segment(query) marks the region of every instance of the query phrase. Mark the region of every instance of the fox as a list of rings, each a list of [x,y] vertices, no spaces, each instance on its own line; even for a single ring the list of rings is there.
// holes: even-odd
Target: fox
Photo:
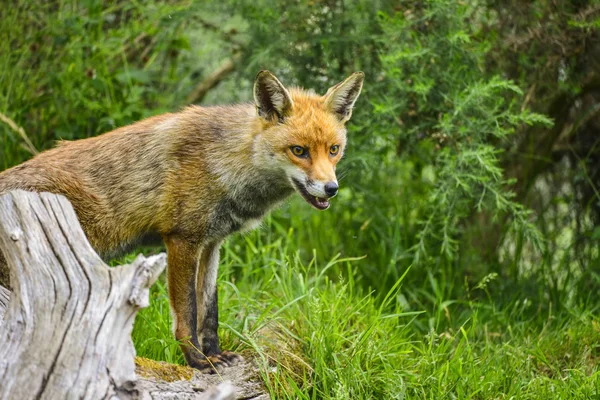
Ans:
[[[218,334],[218,308],[217,277],[221,245],[229,235],[257,228],[264,216],[295,192],[316,210],[326,210],[339,188],[335,168],[346,148],[347,134],[346,126],[363,86],[364,72],[355,72],[322,95],[297,87],[286,88],[274,74],[264,69],[255,78],[253,90],[254,102],[224,106],[189,106],[176,113],[168,113],[148,118],[95,137],[72,141],[62,141],[54,148],[43,152],[23,163],[0,173],[0,194],[17,189],[35,192],[49,192],[65,196],[73,206],[83,230],[93,248],[105,259],[112,257],[141,241],[160,239],[167,250],[167,283],[174,332],[188,365],[205,373],[216,373],[243,360],[237,353],[220,350]],[[0,251],[0,270],[7,265]]]

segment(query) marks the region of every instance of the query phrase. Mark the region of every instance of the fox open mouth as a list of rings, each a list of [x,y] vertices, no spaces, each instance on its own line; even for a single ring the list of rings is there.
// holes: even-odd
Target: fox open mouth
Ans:
[[[316,209],[321,210],[326,210],[330,204],[328,199],[317,197],[310,194],[307,190],[304,184],[295,179],[292,179],[295,185],[298,192],[303,198],[307,202]]]

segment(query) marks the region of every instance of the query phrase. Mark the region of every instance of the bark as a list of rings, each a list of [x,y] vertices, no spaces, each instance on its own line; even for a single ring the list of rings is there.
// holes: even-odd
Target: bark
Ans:
[[[139,309],[148,305],[149,288],[167,265],[165,254],[146,257],[139,255],[132,264],[110,268],[102,261],[89,244],[77,220],[74,210],[64,197],[47,193],[34,193],[14,191],[0,197],[0,248],[8,264],[13,293],[0,286],[0,399],[63,399],[78,398],[165,399],[169,398],[220,399],[236,399],[238,388],[226,385],[212,389],[200,384],[216,386],[219,382],[193,380],[176,382],[165,382],[155,379],[138,379],[134,363],[135,351],[131,338],[134,318]],[[242,381],[236,386],[249,386],[257,399],[264,394],[258,383]],[[253,370],[249,364],[243,364],[240,369]]]
[[[4,287],[0,286],[0,326],[2,323],[6,308],[8,307],[10,291]]]

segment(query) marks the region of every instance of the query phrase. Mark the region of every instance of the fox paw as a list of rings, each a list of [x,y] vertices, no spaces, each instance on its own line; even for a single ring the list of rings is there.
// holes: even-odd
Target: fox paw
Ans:
[[[188,360],[188,364],[202,373],[207,374],[211,374],[220,373],[225,367],[229,367],[237,364],[243,361],[243,357],[235,353],[229,351],[225,351],[219,354],[206,357],[197,352],[195,356]]]

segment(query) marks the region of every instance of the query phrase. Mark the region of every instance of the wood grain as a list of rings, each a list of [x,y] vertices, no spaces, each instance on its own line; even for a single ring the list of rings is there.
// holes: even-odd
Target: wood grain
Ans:
[[[165,382],[149,379],[137,379],[134,362],[135,352],[131,338],[134,319],[139,309],[148,306],[149,289],[166,266],[166,255],[138,256],[131,264],[109,268],[95,252],[84,235],[72,206],[64,197],[52,194],[14,191],[0,197],[0,246],[10,269],[12,292],[0,286],[0,399],[115,399],[165,399],[170,398],[209,399],[236,399],[240,387],[248,386],[253,394],[244,398],[268,398],[255,382],[236,382],[236,386],[211,384],[212,388],[198,386],[198,377],[189,381]],[[254,367],[247,364],[239,367],[251,371]]]

